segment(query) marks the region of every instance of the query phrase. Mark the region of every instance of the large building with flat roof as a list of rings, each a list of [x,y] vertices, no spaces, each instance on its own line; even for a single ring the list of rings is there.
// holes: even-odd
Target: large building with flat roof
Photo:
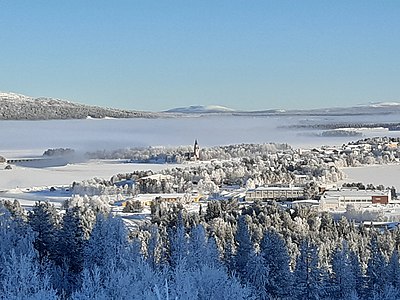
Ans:
[[[167,202],[171,203],[184,202],[198,202],[202,196],[202,195],[199,194],[194,192],[192,193],[171,193],[149,194],[139,194],[129,200],[133,201],[137,201],[141,202],[144,206],[150,206],[152,202],[156,200],[157,199]]]
[[[304,186],[296,186],[289,184],[286,185],[282,184],[283,185],[268,186],[262,187],[258,187],[254,189],[250,189],[246,191],[246,195],[245,197],[246,201],[252,201],[259,200],[263,201],[276,200],[296,200],[305,199],[305,190]]]
[[[378,190],[370,190],[348,189],[341,189],[337,190],[327,190],[321,197],[320,201],[320,205],[321,209],[325,210],[343,208],[350,204],[356,207],[363,207],[374,204],[389,204],[391,201],[391,190],[385,190],[384,191]]]

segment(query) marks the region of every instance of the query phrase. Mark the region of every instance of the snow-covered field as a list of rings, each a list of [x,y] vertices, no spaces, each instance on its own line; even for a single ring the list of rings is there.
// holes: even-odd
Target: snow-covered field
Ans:
[[[18,188],[26,188],[40,186],[52,186],[67,185],[71,184],[75,181],[80,181],[96,177],[106,179],[110,179],[111,176],[120,173],[127,173],[139,170],[160,170],[164,168],[173,166],[174,165],[158,164],[141,164],[125,163],[124,161],[110,160],[92,160],[85,163],[72,164],[58,167],[40,168],[29,168],[14,166],[12,170],[8,170],[0,169],[0,191],[3,190]]]
[[[343,170],[348,177],[342,182],[361,182],[365,184],[370,183],[374,185],[384,185],[385,187],[389,187],[394,186],[399,193],[400,191],[400,165],[376,165],[359,167],[349,168],[343,168]]]
[[[0,169],[0,199],[18,200],[23,207],[30,207],[34,206],[36,201],[48,201],[58,207],[67,199],[72,196],[68,191],[68,187],[75,181],[80,181],[96,177],[98,178],[109,179],[114,175],[120,173],[127,173],[139,170],[152,170],[156,171],[168,167],[173,167],[173,165],[159,164],[135,164],[114,160],[92,160],[85,163],[72,164],[58,167],[40,168],[28,168],[15,166],[10,170]],[[56,187],[56,191],[50,191],[50,187]]]

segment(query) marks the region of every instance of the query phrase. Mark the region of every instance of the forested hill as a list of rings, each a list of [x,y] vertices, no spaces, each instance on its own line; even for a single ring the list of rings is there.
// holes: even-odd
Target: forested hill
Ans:
[[[0,92],[0,120],[39,120],[62,119],[84,119],[89,117],[94,118],[150,118],[159,116],[158,113],[125,110],[85,105],[54,98],[35,98],[18,94],[10,93],[4,93]]]

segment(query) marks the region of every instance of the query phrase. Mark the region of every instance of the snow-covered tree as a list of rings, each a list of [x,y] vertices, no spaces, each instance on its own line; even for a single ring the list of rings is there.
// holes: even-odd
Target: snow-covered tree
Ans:
[[[162,274],[153,271],[144,260],[133,261],[129,264],[119,265],[115,258],[109,261],[106,271],[101,267],[95,266],[92,268],[85,268],[83,272],[82,281],[82,288],[74,292],[71,298],[74,300],[104,300],[108,299],[137,300],[144,300],[157,299],[156,287],[162,285],[163,279]],[[164,297],[166,293],[162,292],[160,296]],[[166,297],[161,299],[168,299]]]
[[[327,295],[326,279],[323,275],[324,271],[318,267],[318,255],[317,248],[308,241],[304,241],[300,247],[300,254],[296,262],[296,266],[294,272],[294,280],[295,284],[293,289],[295,297],[300,300],[317,300],[322,298]]]
[[[17,218],[13,217],[9,211],[0,205],[0,271],[2,267],[12,251],[17,255],[25,254],[29,252],[30,254],[32,245],[35,239],[35,234],[29,226]]]
[[[181,260],[186,259],[187,254],[188,250],[187,238],[185,230],[185,226],[184,226],[181,213],[179,213],[176,228],[169,231],[170,253],[170,266],[176,266]]]
[[[160,263],[162,250],[161,239],[158,228],[156,225],[152,225],[150,229],[150,237],[147,246],[147,255],[146,259],[149,265],[150,265],[154,270],[159,263]]]
[[[292,274],[290,270],[290,260],[284,240],[275,232],[271,231],[267,231],[262,240],[260,246],[260,254],[263,258],[263,261],[268,271],[268,278],[266,286],[267,291],[271,296],[273,298],[288,298],[292,296]]]
[[[250,289],[241,285],[238,279],[233,276],[229,276],[225,269],[218,266],[213,266],[205,265],[198,268],[190,268],[184,259],[178,262],[171,275],[173,279],[171,283],[171,298],[191,300],[194,299],[204,300],[209,299],[250,299]]]
[[[389,283],[394,287],[399,288],[400,286],[400,270],[399,255],[397,250],[394,250],[392,254],[388,263],[387,269],[389,269],[387,271],[389,275]]]
[[[247,270],[246,269],[249,259],[254,251],[253,244],[250,235],[247,223],[244,216],[240,216],[238,220],[237,229],[235,236],[236,245],[235,266],[236,270],[242,278],[246,277]]]
[[[58,233],[58,240],[57,244],[58,252],[58,258],[62,263],[66,263],[71,272],[78,274],[82,270],[83,264],[84,253],[83,252],[85,241],[86,241],[84,224],[83,219],[84,217],[80,208],[76,206],[67,210],[63,217],[62,222],[62,226]]]
[[[40,261],[42,261],[47,258],[54,259],[54,255],[56,254],[56,242],[57,238],[56,233],[59,223],[57,212],[53,205],[52,205],[47,202],[38,202],[33,209],[29,214],[28,219],[29,224],[36,233],[36,237],[34,243],[35,248],[38,252]]]
[[[248,262],[246,267],[247,271],[247,275],[246,279],[253,292],[251,293],[257,298],[255,299],[265,300],[269,299],[271,294],[268,289],[269,283],[269,269],[262,255],[259,255],[253,252]]]
[[[90,237],[84,250],[84,265],[88,268],[92,268],[95,266],[103,266],[109,264],[114,259],[117,264],[128,264],[127,260],[129,255],[129,244],[127,238],[127,230],[121,218],[110,216],[112,215],[105,216],[99,213],[97,220]]]
[[[391,275],[388,274],[387,263],[381,251],[378,246],[376,238],[373,238],[370,245],[371,253],[368,263],[366,274],[366,278],[365,291],[366,295],[371,296],[375,293],[382,293],[385,287],[389,281]]]
[[[56,292],[51,286],[50,281],[47,275],[41,272],[33,247],[27,254],[17,254],[12,250],[8,259],[4,262],[0,277],[0,299],[15,300],[23,299],[36,300],[54,300],[58,299]]]
[[[350,258],[350,253],[346,243],[344,243],[342,249],[337,249],[334,254],[332,262],[333,280],[333,289],[338,300],[339,299],[347,299],[358,292],[356,290],[357,284],[356,275],[354,274],[353,269],[354,267]]]

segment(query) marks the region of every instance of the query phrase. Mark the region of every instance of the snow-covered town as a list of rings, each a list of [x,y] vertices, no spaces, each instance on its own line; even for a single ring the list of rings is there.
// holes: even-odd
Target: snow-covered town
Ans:
[[[338,147],[324,147],[308,149],[294,149],[285,144],[246,144],[200,149],[197,139],[192,148],[165,148],[127,150],[123,153],[101,154],[115,160],[100,160],[97,154],[89,153],[90,159],[88,165],[93,168],[92,164],[122,166],[127,169],[139,166],[140,172],[113,174],[108,181],[95,178],[65,186],[73,197],[85,196],[98,197],[107,195],[110,199],[117,196],[119,205],[125,206],[130,202],[140,202],[140,206],[150,207],[152,201],[159,198],[172,203],[187,203],[217,200],[236,200],[240,202],[259,201],[275,201],[284,203],[316,199],[320,209],[327,210],[343,209],[350,204],[356,207],[364,207],[371,204],[397,204],[396,188],[392,186],[374,185],[366,182],[355,185],[342,186],[346,181],[345,169],[371,165],[394,165],[399,162],[400,150],[397,138],[373,138],[348,143]],[[2,157],[2,168],[12,174],[14,169],[32,169],[32,164],[43,167],[49,164],[58,164],[64,160],[73,159],[74,149],[49,149],[41,157],[10,159]],[[133,158],[125,158],[133,152]],[[113,204],[111,199],[104,205]],[[52,192],[56,192],[56,187],[52,187]],[[3,191],[3,197],[8,192]],[[121,161],[120,156],[126,157]]]
[[[400,204],[395,186],[384,185],[384,178],[378,183],[348,181],[347,171],[359,168],[390,168],[398,166],[400,151],[398,138],[378,137],[349,142],[341,145],[294,149],[289,144],[241,144],[226,146],[202,147],[197,139],[193,146],[177,147],[156,147],[85,153],[85,161],[76,159],[75,150],[68,148],[48,149],[40,156],[1,157],[0,176],[4,184],[0,192],[1,205],[14,216],[31,225],[33,231],[44,236],[47,242],[35,250],[56,267],[58,263],[49,257],[54,243],[61,245],[67,222],[73,222],[74,237],[64,241],[71,247],[91,247],[101,242],[93,236],[99,226],[117,226],[129,236],[127,243],[136,243],[136,264],[142,260],[153,262],[157,268],[151,270],[151,281],[137,284],[155,284],[161,295],[167,293],[163,277],[156,271],[167,257],[165,246],[177,237],[165,233],[171,228],[171,234],[185,234],[181,236],[191,249],[201,231],[203,241],[194,250],[169,250],[171,255],[185,256],[185,266],[203,246],[206,251],[214,251],[213,262],[203,267],[236,271],[234,293],[240,298],[247,298],[254,292],[240,284],[246,282],[259,292],[258,281],[250,282],[249,263],[270,268],[268,278],[280,278],[282,269],[295,281],[303,280],[304,273],[298,268],[303,255],[315,255],[315,266],[307,272],[319,272],[319,277],[304,283],[319,285],[318,296],[329,295],[324,285],[336,285],[344,300],[354,294],[366,296],[369,290],[356,284],[344,292],[337,281],[336,258],[353,254],[358,261],[358,273],[348,270],[356,280],[369,280],[370,264],[375,255],[383,255],[389,265],[397,245],[392,243],[387,249],[388,238],[400,232]],[[285,283],[270,283],[266,294],[281,299],[298,295],[297,287],[293,286],[292,290],[274,290]],[[54,282],[40,288],[49,291],[63,290],[75,299],[85,290],[77,290],[74,283],[55,288]],[[75,260],[77,254],[62,251],[62,257],[69,262],[72,274],[62,276],[81,276],[82,268]],[[275,262],[263,257],[265,251],[285,251],[286,263],[275,270]],[[114,245],[101,272],[106,272],[115,262],[114,251],[131,251],[122,244],[111,241]],[[360,248],[359,240],[372,239],[376,248]],[[320,244],[326,237],[334,228],[337,237],[328,244]],[[242,257],[243,248],[251,246],[258,255]],[[185,291],[178,286],[177,277],[170,282],[178,296]],[[69,184],[57,184],[61,178],[68,180],[69,168],[75,179]],[[360,236],[351,242],[344,236],[345,232]],[[110,286],[103,283],[103,292],[108,296]],[[38,220],[39,214],[47,215],[46,219]],[[81,252],[80,261],[88,254]],[[108,217],[99,220],[99,214]],[[44,232],[41,226],[50,226]],[[22,174],[28,175],[24,183]],[[299,244],[296,239],[307,241]],[[199,289],[206,283],[202,280]]]
[[[31,1],[13,0],[0,3],[0,300],[400,300],[400,1],[291,1],[283,0],[255,1],[220,0],[184,1]]]

